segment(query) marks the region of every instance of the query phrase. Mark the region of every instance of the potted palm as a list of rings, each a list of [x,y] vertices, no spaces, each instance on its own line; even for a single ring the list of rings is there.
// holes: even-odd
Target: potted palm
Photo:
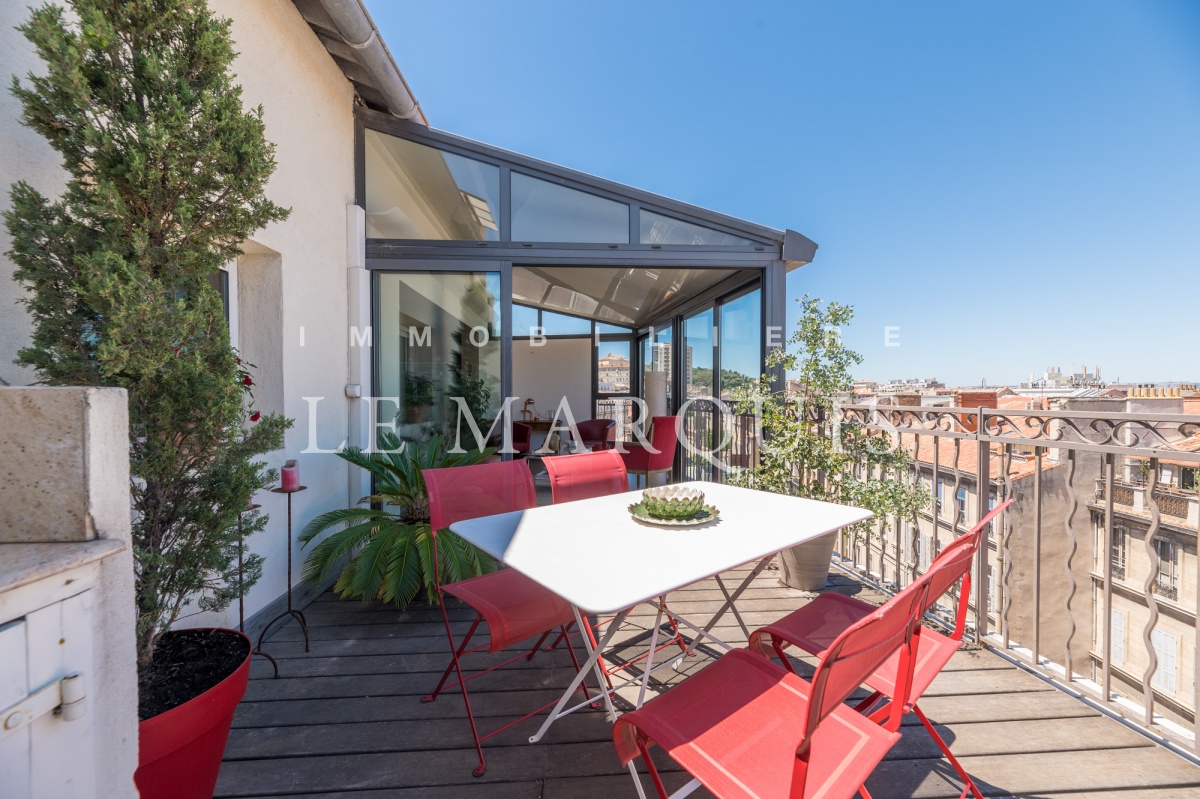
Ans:
[[[729,482],[768,491],[863,507],[875,513],[879,523],[895,517],[909,518],[929,500],[924,490],[889,479],[908,464],[905,452],[852,424],[834,424],[838,399],[849,396],[852,385],[851,367],[861,362],[861,355],[843,345],[839,331],[851,323],[854,309],[832,302],[823,306],[820,300],[806,296],[799,300],[803,308],[796,330],[783,347],[770,351],[767,366],[792,376],[798,392],[774,391],[771,376],[739,386],[733,393],[734,409],[758,416],[764,440],[758,464],[732,474]],[[836,537],[833,533],[782,552],[779,559],[781,578],[789,587],[812,591],[825,587]],[[870,523],[864,523],[863,533],[870,534]]]
[[[62,196],[51,200],[24,182],[13,185],[6,219],[16,277],[28,290],[26,303],[33,322],[32,341],[18,356],[46,385],[122,386],[128,393],[134,554],[141,727],[137,783],[142,799],[211,797],[234,708],[245,690],[250,644],[237,630],[169,630],[186,612],[224,609],[238,593],[238,540],[263,528],[267,518],[247,509],[251,496],[276,480],[260,456],[281,446],[288,420],[256,411],[247,397],[254,380],[231,347],[224,307],[208,279],[239,254],[238,243],[288,212],[264,198],[264,187],[274,169],[273,146],[264,138],[261,110],[246,112],[229,70],[234,54],[228,21],[213,19],[203,0],[157,0],[147,3],[71,0],[71,14],[51,4],[35,9],[21,31],[41,55],[43,74],[12,81],[24,124],[39,132],[60,153],[67,180]],[[244,585],[254,584],[262,565],[253,554],[244,561]]]
[[[319,585],[340,568],[333,588],[341,597],[384,601],[404,608],[420,595],[430,602],[438,601],[434,578],[435,567],[429,521],[429,502],[422,474],[423,469],[453,467],[479,463],[494,453],[495,449],[449,452],[443,437],[436,433],[428,443],[402,442],[392,431],[380,434],[377,450],[369,453],[353,447],[338,453],[342,459],[369,472],[374,480],[374,493],[361,499],[359,506],[327,512],[310,521],[299,536],[303,546],[313,545],[305,561],[304,578]],[[438,540],[442,584],[454,582],[495,569],[493,560],[450,532],[442,532]],[[336,530],[314,545],[314,541],[330,530]]]

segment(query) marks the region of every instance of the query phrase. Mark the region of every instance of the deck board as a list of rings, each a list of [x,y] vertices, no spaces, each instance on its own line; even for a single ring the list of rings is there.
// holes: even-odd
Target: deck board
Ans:
[[[474,756],[462,698],[452,693],[426,705],[417,700],[434,685],[448,658],[439,610],[422,606],[401,611],[324,594],[306,609],[313,646],[305,654],[299,626],[289,623],[269,638],[265,648],[279,659],[281,679],[272,681],[268,663],[255,658],[249,689],[236,714],[215,796],[220,797],[343,799],[547,799],[637,796],[612,749],[609,725],[599,712],[582,712],[558,722],[541,745],[525,742],[537,725],[528,721],[484,743],[489,767],[482,779],[471,778]],[[1104,799],[1200,797],[1200,768],[986,651],[961,650],[920,703],[988,796],[1093,797]],[[472,702],[481,727],[488,730],[553,699],[573,673],[567,653],[560,648],[472,683]],[[958,797],[958,780],[914,717],[906,716],[901,739],[867,784],[876,799]],[[738,602],[742,618],[752,628],[801,605],[809,595],[781,586],[772,570],[762,573]],[[669,605],[693,619],[706,619],[723,601],[714,581],[672,593]],[[655,614],[641,607],[617,637],[619,656],[632,658],[645,650]],[[651,682],[660,690],[709,664],[717,650],[709,646],[675,670],[657,672]],[[746,640],[733,615],[727,615],[713,632],[734,645]],[[841,577],[833,589],[877,602],[873,590]],[[669,789],[687,780],[667,759],[658,760]],[[450,608],[453,627],[464,631],[473,615],[468,608]],[[727,574],[727,583],[741,581],[745,568]]]

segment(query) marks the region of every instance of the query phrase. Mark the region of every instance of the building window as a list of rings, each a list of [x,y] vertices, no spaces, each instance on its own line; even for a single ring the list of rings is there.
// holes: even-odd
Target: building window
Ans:
[[[915,540],[916,550],[916,561],[919,571],[923,572],[928,570],[933,554],[932,540],[928,537],[923,535],[918,535]]]
[[[967,489],[964,487],[960,487],[957,492],[956,496],[958,520],[959,523],[965,525],[967,521]]]
[[[217,270],[209,276],[209,283],[218,294],[220,298],[224,312],[225,319],[228,325],[230,322],[230,276],[228,271],[222,268]]]
[[[1111,610],[1111,638],[1110,647],[1111,665],[1120,667],[1124,666],[1125,658],[1125,614],[1117,610]]]
[[[1151,633],[1151,642],[1158,661],[1158,665],[1151,681],[1154,688],[1169,694],[1174,694],[1176,690],[1176,653],[1177,641],[1175,637],[1156,629]]]
[[[1124,579],[1126,568],[1126,550],[1127,532],[1124,527],[1114,527],[1111,545],[1111,552],[1112,574],[1114,579]]]
[[[995,509],[997,502],[997,498],[995,494],[989,494],[988,503],[988,508],[989,512]],[[994,538],[995,521],[989,521],[987,527],[987,534],[989,541]]]
[[[1177,599],[1178,590],[1177,579],[1178,575],[1177,560],[1178,547],[1174,542],[1160,539],[1156,541],[1157,552],[1160,560],[1158,574],[1154,589],[1155,593],[1169,599]]]
[[[991,564],[988,564],[987,568],[988,584],[988,604],[989,608],[996,609],[996,596],[997,590],[996,573]]]
[[[1185,490],[1196,490],[1198,482],[1197,477],[1199,469],[1195,468],[1182,468],[1180,478],[1180,487]]]

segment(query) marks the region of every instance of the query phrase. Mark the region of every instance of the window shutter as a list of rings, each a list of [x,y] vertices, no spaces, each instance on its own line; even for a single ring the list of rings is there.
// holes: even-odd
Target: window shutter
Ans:
[[[1176,691],[1176,638],[1157,629],[1152,631],[1151,637],[1153,646],[1158,659],[1158,667],[1152,679],[1153,686],[1163,691],[1172,694]]]
[[[1111,637],[1111,661],[1114,666],[1124,666],[1125,620],[1124,614],[1120,611],[1112,610]]]

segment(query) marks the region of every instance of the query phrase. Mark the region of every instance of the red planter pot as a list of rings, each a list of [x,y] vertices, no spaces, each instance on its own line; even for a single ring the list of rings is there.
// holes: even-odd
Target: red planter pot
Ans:
[[[168,711],[139,723],[139,765],[134,775],[141,799],[212,799],[235,709],[245,693],[249,676],[251,641],[237,630],[222,630],[246,639],[247,658],[233,673],[204,693]]]

